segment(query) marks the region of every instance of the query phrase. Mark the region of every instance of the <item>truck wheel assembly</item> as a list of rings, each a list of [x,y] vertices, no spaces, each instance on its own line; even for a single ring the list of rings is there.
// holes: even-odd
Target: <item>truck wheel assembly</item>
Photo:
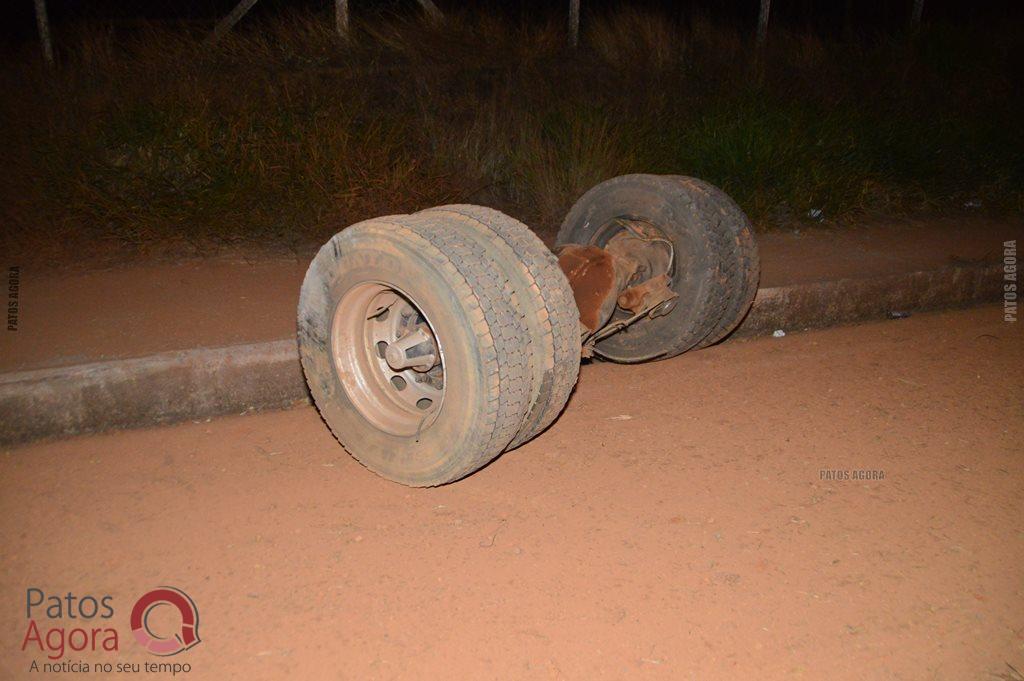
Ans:
[[[298,313],[298,340],[301,361],[314,402],[337,439],[363,465],[386,478],[410,486],[434,486],[458,480],[539,434],[559,416],[576,382],[581,358],[594,356],[627,363],[666,358],[719,341],[739,323],[751,304],[758,279],[758,255],[747,218],[721,190],[695,179],[672,176],[630,175],[606,181],[583,195],[565,219],[553,254],[527,226],[500,212],[479,206],[453,205],[359,222],[339,232],[320,249],[309,267],[301,289]]]
[[[584,342],[592,344],[594,353],[611,361],[631,363],[668,358],[721,340],[740,323],[754,298],[759,272],[759,261],[750,223],[736,204],[722,191],[700,180],[678,176],[627,175],[608,180],[591,189],[571,208],[558,233],[556,249],[572,282],[582,319],[592,335]],[[623,290],[619,281],[625,277],[636,283]]]

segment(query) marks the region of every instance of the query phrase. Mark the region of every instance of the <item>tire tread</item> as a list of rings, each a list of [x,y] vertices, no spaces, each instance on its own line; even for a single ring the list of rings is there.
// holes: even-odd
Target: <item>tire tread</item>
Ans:
[[[565,406],[578,378],[580,358],[579,314],[571,288],[554,255],[526,225],[494,209],[469,204],[456,204],[427,209],[424,213],[445,215],[495,243],[505,252],[501,257],[514,258],[520,266],[521,284],[525,294],[520,299],[528,298],[525,314],[531,316],[541,331],[531,339],[541,369],[533,385],[531,404],[521,430],[510,445],[510,449],[525,443],[551,425]]]

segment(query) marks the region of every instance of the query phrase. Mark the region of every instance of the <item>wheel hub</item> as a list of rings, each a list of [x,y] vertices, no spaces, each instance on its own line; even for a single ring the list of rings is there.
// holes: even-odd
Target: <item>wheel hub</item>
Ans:
[[[439,411],[445,395],[443,353],[434,330],[421,308],[408,295],[396,288],[382,283],[367,283],[355,287],[344,294],[337,305],[332,326],[332,345],[335,370],[352,403],[363,416],[381,430],[398,436],[416,436],[431,424]]]
[[[413,330],[406,333],[395,341],[387,345],[384,355],[384,359],[392,370],[399,371],[406,369],[413,369],[420,372],[429,371],[437,362],[437,357],[433,335],[425,324],[420,324]]]

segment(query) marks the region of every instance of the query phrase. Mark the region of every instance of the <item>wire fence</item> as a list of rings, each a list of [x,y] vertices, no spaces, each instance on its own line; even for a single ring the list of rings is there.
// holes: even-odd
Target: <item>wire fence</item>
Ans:
[[[208,42],[215,42],[250,14],[270,14],[283,11],[309,11],[322,13],[340,34],[347,35],[350,27],[350,0],[139,0],[133,3],[116,0],[33,0],[34,24],[45,58],[50,63],[54,62],[53,36],[63,28],[84,24],[99,24],[127,28],[136,25],[156,23],[181,25],[210,31]],[[443,21],[444,14],[432,0],[410,0],[405,3],[373,3],[376,7],[399,6],[419,7],[430,20]],[[27,17],[14,13],[15,22],[24,25]]]
[[[129,27],[133,24],[158,22],[179,24],[210,31],[208,42],[214,42],[223,36],[248,15],[285,10],[305,10],[323,13],[340,35],[346,36],[350,28],[350,12],[354,1],[358,5],[360,0],[138,0],[127,2],[123,0],[33,0],[35,27],[45,58],[50,64],[54,62],[53,36],[55,32],[50,26],[60,27],[87,22]],[[756,23],[751,28],[751,33],[759,46],[766,42],[775,16],[788,3],[769,0],[736,0],[731,4],[733,13],[756,15]],[[885,17],[883,23],[888,23],[890,14],[913,31],[919,26],[926,11],[925,4],[942,6],[942,0],[880,0],[875,11]],[[549,10],[562,4],[567,24],[567,41],[574,48],[579,42],[581,16],[581,0],[556,0],[547,5]],[[432,21],[444,21],[444,12],[431,0],[417,0],[373,2],[366,0],[366,5],[418,8]],[[866,6],[865,0],[844,0],[842,12],[847,25],[857,10]],[[805,4],[804,14],[823,13],[820,6]],[[664,6],[685,5],[692,10],[697,0],[682,3],[662,2]],[[606,4],[596,0],[583,6]],[[625,0],[620,4],[634,4]]]

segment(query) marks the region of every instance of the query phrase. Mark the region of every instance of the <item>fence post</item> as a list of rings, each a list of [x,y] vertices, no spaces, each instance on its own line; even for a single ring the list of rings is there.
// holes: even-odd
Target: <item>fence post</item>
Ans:
[[[767,30],[769,21],[771,0],[760,0],[760,8],[758,20],[756,44],[759,47],[763,46],[766,40],[767,34]]]
[[[569,40],[571,48],[577,48],[579,41],[580,6],[580,0],[569,0]]]
[[[916,31],[920,27],[923,11],[923,4],[924,0],[914,0],[912,9],[911,20],[911,28]]]
[[[430,20],[439,23],[444,20],[444,15],[432,0],[417,0],[426,13]]]
[[[49,66],[54,65],[54,58],[46,6],[45,0],[34,0],[37,25],[42,47],[44,59]]]
[[[256,4],[257,0],[241,0],[228,15],[217,24],[213,32],[204,43],[204,47],[209,47],[217,43],[226,33],[230,31],[239,20]]]
[[[349,9],[348,0],[335,0],[335,9],[336,29],[339,36],[343,38],[347,38],[349,33]]]

